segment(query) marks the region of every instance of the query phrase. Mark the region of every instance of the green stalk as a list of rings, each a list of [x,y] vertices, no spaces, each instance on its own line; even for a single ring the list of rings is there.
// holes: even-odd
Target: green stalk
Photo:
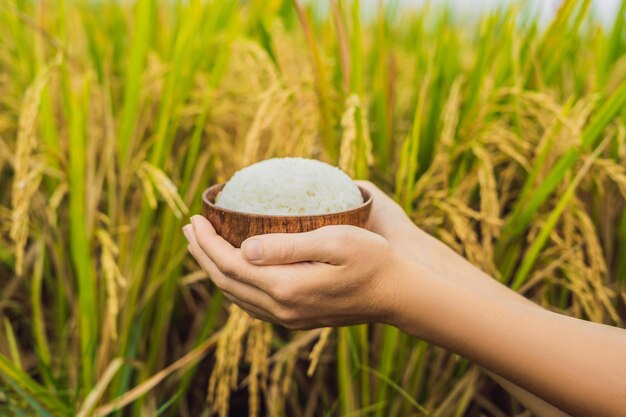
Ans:
[[[152,14],[153,0],[138,0],[136,8],[134,24],[135,32],[130,48],[127,71],[125,78],[125,86],[118,138],[118,159],[120,167],[126,168],[131,156],[134,143],[134,137],[136,125],[139,118],[139,100],[142,87],[142,75],[150,37],[152,29]]]
[[[552,149],[554,139],[561,130],[563,124],[557,119],[547,134],[543,145],[538,151],[532,168],[525,180],[522,188],[510,214],[510,218],[516,218],[521,211],[535,185],[537,178],[545,163]],[[512,273],[518,258],[521,247],[520,241],[509,239],[510,233],[505,224],[501,238],[496,245],[495,252],[495,257],[502,275],[502,281],[506,282]],[[572,102],[571,99],[564,108],[562,115],[566,117],[571,107]]]
[[[407,213],[411,211],[412,195],[412,191],[418,170],[420,145],[421,141],[421,132],[423,113],[425,105],[426,95],[429,90],[430,78],[428,71],[421,81],[420,91],[414,114],[412,127],[410,133],[404,141],[401,150],[401,158],[396,178],[396,198]]]
[[[208,336],[217,330],[218,321],[218,314],[222,307],[223,295],[222,291],[217,291],[209,304],[209,308],[204,317],[202,325],[197,337],[193,345],[193,349],[197,347],[208,338]],[[178,384],[179,390],[182,392],[188,392],[192,380],[198,369],[198,364],[195,364],[188,369],[181,380]],[[182,398],[180,397],[176,399],[176,403],[180,402]]]
[[[6,318],[4,319],[5,329],[5,334],[11,357],[13,363],[19,370],[23,370],[21,357],[20,352],[13,328],[9,320]]]
[[[334,124],[330,107],[331,103],[330,92],[327,71],[322,59],[315,40],[309,20],[304,10],[297,0],[292,0],[306,38],[308,46],[312,56],[312,61],[316,77],[316,84],[320,110],[321,114],[321,121],[320,132],[325,146],[325,150],[332,160],[336,160],[338,155],[336,135],[333,131]]]
[[[7,379],[23,390],[27,393],[35,397],[39,403],[49,411],[61,415],[68,415],[69,410],[67,406],[59,401],[53,396],[49,394],[47,390],[18,367],[8,358],[0,352],[0,377]]]
[[[499,245],[506,245],[521,236],[531,222],[534,215],[545,201],[549,198],[565,176],[579,159],[582,151],[595,149],[603,131],[626,103],[626,80],[624,80],[617,89],[605,102],[595,115],[591,122],[583,132],[581,140],[581,149],[571,148],[564,153],[539,186],[534,191],[522,208],[515,212],[507,219],[502,234],[506,239]]]
[[[38,254],[33,275],[31,294],[31,302],[33,310],[33,318],[34,334],[36,345],[36,350],[43,367],[49,368],[51,357],[49,343],[46,335],[46,331],[42,305],[41,294],[43,273],[45,260],[45,248],[43,238],[40,238],[37,244]]]
[[[620,244],[618,248],[616,271],[616,277],[622,284],[626,283],[626,209],[622,214],[620,219],[617,233]],[[623,301],[626,303],[626,300]]]
[[[86,150],[86,133],[84,129],[86,117],[82,110],[87,106],[89,94],[89,84],[86,78],[80,91],[71,91],[69,101],[71,109],[69,123],[69,156],[68,173],[70,193],[69,205],[70,229],[70,252],[75,268],[79,291],[78,300],[78,316],[81,347],[82,377],[82,384],[83,388],[89,388],[94,381],[93,363],[97,342],[97,333],[99,317],[96,299],[95,275],[91,264],[90,253],[90,239],[88,232],[86,206],[86,171],[85,162],[87,157]]]
[[[539,234],[533,241],[529,249],[526,250],[521,264],[516,273],[511,287],[515,290],[519,289],[526,281],[528,275],[535,263],[541,251],[547,242],[550,234],[553,230],[565,209],[573,197],[580,182],[589,169],[591,163],[597,156],[597,154],[588,160],[586,167],[582,169],[561,197],[557,205],[551,212],[546,222],[542,228]]]
[[[383,337],[381,342],[380,361],[378,368],[376,372],[377,379],[384,381],[390,381],[392,372],[396,363],[396,351],[397,351],[400,339],[400,332],[398,328],[390,326],[383,326]],[[380,401],[387,400],[388,384],[384,384],[377,382],[374,401]],[[381,417],[385,416],[385,409],[381,409],[376,412],[375,417]]]
[[[337,372],[339,396],[341,415],[348,415],[353,412],[356,408],[355,388],[353,378],[353,371],[350,362],[349,344],[350,332],[349,328],[342,327],[338,329],[337,348]]]
[[[350,39],[351,69],[351,91],[361,96],[363,92],[363,53],[360,12],[359,1],[355,0],[352,4],[351,12],[352,28]]]
[[[373,151],[376,156],[375,161],[376,165],[384,171],[389,167],[393,150],[394,116],[394,104],[393,95],[396,87],[395,82],[390,73],[393,57],[392,44],[388,39],[383,3],[379,3],[376,23],[376,35],[374,41],[374,49],[372,53],[377,59],[373,62],[374,68],[374,74],[371,112],[373,120],[373,126],[377,127],[372,131]]]
[[[188,95],[192,84],[188,83],[187,88],[180,91],[181,66],[190,58],[186,55],[191,51],[187,41],[178,39],[175,45],[173,55],[178,59],[178,65],[169,75],[166,82],[167,88],[157,123],[159,139],[151,154],[151,162],[156,163],[162,162],[165,150],[169,151],[175,131],[176,120],[173,127],[169,123],[170,117],[175,105],[175,100],[180,101]],[[147,268],[146,261],[149,249],[150,233],[155,223],[154,219],[157,215],[144,198],[139,217],[139,222],[129,259],[135,260],[130,276],[135,277],[131,284],[129,295],[128,309],[126,313],[129,318],[134,316],[138,298],[142,288]],[[169,213],[164,213],[159,222],[164,237],[157,249],[157,264],[148,270],[159,271],[159,262],[169,259],[164,254],[171,250],[172,240],[167,238],[173,235],[180,239],[179,222],[170,223],[174,220]],[[152,336],[161,340],[167,325],[165,320],[168,316],[166,312],[171,311],[172,305],[166,306],[158,305],[150,307],[150,311],[156,311],[156,324],[152,329]],[[212,77],[212,87],[216,87],[221,78],[229,54],[227,46],[218,53]],[[132,318],[125,329],[122,345],[124,351],[131,350],[136,351],[136,346],[128,346],[128,338],[134,326]],[[204,14],[196,8],[188,12],[194,26],[190,28],[187,36],[191,36],[194,28],[202,21],[198,18]],[[232,2],[222,4],[224,16],[228,22],[237,22],[229,17],[236,11],[232,6]],[[149,362],[154,365],[160,349],[152,349],[149,355]],[[232,39],[230,33],[235,26],[230,26],[224,29],[227,39]],[[171,296],[166,290],[161,297],[165,297],[168,303],[173,303]],[[206,31],[209,36],[214,27],[206,27]],[[161,289],[176,288],[171,281],[169,287]],[[144,377],[148,375],[151,368],[143,372]],[[216,19],[214,23],[218,25],[221,21]],[[197,127],[198,136],[201,132],[200,127]],[[175,280],[177,275],[173,275],[171,280]],[[168,145],[162,144],[166,140]],[[219,11],[212,10],[220,15]]]
[[[367,406],[371,405],[371,398],[370,375],[364,370],[370,367],[369,330],[369,326],[367,324],[363,324],[356,327],[358,339],[359,351],[359,365],[361,372],[361,377],[360,381],[361,387],[361,406]]]

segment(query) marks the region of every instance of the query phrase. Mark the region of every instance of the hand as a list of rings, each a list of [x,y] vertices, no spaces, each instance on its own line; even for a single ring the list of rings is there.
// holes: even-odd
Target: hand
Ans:
[[[371,193],[373,197],[373,204],[367,227],[371,231],[385,238],[397,252],[440,275],[452,278],[467,275],[469,270],[474,269],[472,265],[446,245],[416,226],[399,205],[374,184],[369,181],[356,181],[356,183]]]
[[[368,220],[367,229],[382,236],[395,246],[407,240],[411,240],[415,231],[417,228],[401,207],[372,182],[371,181],[354,181],[360,186],[366,189],[373,196],[373,202],[369,219]]]
[[[189,250],[200,265],[229,299],[254,317],[283,325],[291,329],[307,329],[319,327],[338,326],[368,322],[391,322],[393,313],[395,293],[399,287],[403,260],[383,237],[363,229],[351,226],[328,226],[310,232],[294,234],[271,234],[252,237],[244,242],[241,249],[235,248],[217,234],[208,220],[201,216],[193,216],[190,225],[186,225],[183,230],[189,242]]]
[[[369,229],[385,238],[392,246],[396,252],[427,270],[439,279],[443,279],[472,290],[526,304],[534,307],[538,306],[517,293],[510,290],[475,266],[445,244],[416,226],[399,205],[388,196],[374,184],[368,181],[356,181],[356,183],[370,192],[373,196],[373,205],[368,224]]]

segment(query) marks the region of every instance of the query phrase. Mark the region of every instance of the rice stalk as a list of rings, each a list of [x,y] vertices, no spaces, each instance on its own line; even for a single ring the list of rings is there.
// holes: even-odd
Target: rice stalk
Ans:
[[[97,408],[94,412],[94,417],[103,417],[113,412],[121,409],[144,395],[170,375],[179,370],[198,362],[207,352],[211,348],[216,344],[221,333],[217,332],[192,350],[167,367],[156,373],[139,385],[130,390],[119,397]]]
[[[229,310],[229,316],[228,320],[222,329],[222,332],[219,338],[215,355],[216,363],[209,379],[207,398],[208,403],[213,411],[218,413],[222,417],[227,417],[229,409],[230,392],[237,387],[238,374],[239,370],[239,363],[242,356],[242,342],[253,321],[253,319],[242,310],[233,304]]]
[[[261,102],[255,115],[251,126],[244,140],[244,148],[241,166],[246,166],[251,164],[259,159],[258,155],[261,142],[260,135],[265,127],[272,124],[273,118],[268,117],[268,112],[270,105],[275,107],[275,103],[278,98],[276,94],[274,94],[276,88],[271,88],[270,90],[264,93],[264,97]]]
[[[298,0],[292,0],[295,9],[307,42],[315,71],[316,88],[318,96],[321,117],[320,120],[320,132],[325,144],[325,149],[329,154],[332,159],[336,153],[334,136],[332,132],[332,125],[330,103],[330,95],[327,77],[327,72],[320,53],[308,18],[305,11],[300,4]]]
[[[138,175],[141,179],[144,186],[148,200],[153,208],[156,208],[156,199],[154,191],[156,189],[177,218],[181,218],[190,211],[180,196],[177,187],[169,177],[161,170],[147,161],[141,163]]]
[[[607,136],[598,148],[592,153],[565,192],[554,211],[550,215],[547,223],[542,229],[541,233],[534,241],[523,260],[513,280],[512,288],[517,289],[524,283],[528,274],[540,251],[543,247],[549,235],[569,201],[573,196],[576,188],[590,169],[594,161],[608,144],[612,136]]]
[[[617,187],[624,198],[626,199],[626,167],[623,166],[610,159],[598,158],[594,163],[594,172],[605,177],[613,182]]]
[[[328,341],[329,336],[332,332],[332,328],[323,328],[318,340],[309,354],[309,366],[307,369],[307,376],[311,377],[314,373],[317,366],[322,353]]]
[[[421,134],[421,121],[423,117],[423,109],[425,105],[426,95],[430,87],[430,74],[426,73],[421,83],[418,99],[413,119],[413,124],[410,133],[403,142],[395,181],[397,186],[396,191],[396,198],[404,209],[408,212],[410,211],[411,198],[412,194],[410,191],[415,183],[415,178],[418,168],[418,159]]]
[[[15,269],[17,275],[21,276],[24,269],[24,253],[29,231],[29,210],[32,197],[37,190],[42,177],[43,166],[35,161],[32,154],[37,148],[36,131],[36,121],[41,100],[41,94],[51,75],[52,67],[43,69],[26,91],[20,113],[14,160],[14,175],[11,198],[12,211],[12,223],[9,235],[15,243],[15,254],[16,258]]]
[[[248,376],[249,384],[249,417],[255,417],[259,415],[260,409],[259,400],[261,389],[266,390],[266,382],[268,378],[270,348],[272,337],[272,329],[270,324],[257,320],[253,320],[248,331],[248,336],[246,350],[246,360],[250,365],[250,371]]]
[[[372,146],[367,119],[367,115],[358,95],[352,94],[346,98],[345,110],[342,116],[341,123],[343,131],[339,159],[339,167],[347,173],[353,178],[368,179],[369,166],[373,164]]]
[[[46,322],[44,316],[44,307],[42,297],[42,292],[44,272],[44,263],[46,259],[45,246],[44,239],[40,237],[37,242],[37,259],[34,268],[32,278],[31,301],[33,312],[33,319],[34,335],[37,347],[38,355],[44,367],[50,366],[51,360],[51,354],[50,343],[46,333]]]
[[[284,403],[290,391],[292,384],[292,376],[297,359],[298,350],[294,349],[286,350],[275,362],[272,367],[268,389],[267,399],[268,415],[271,417],[277,417],[283,415]]]
[[[147,53],[150,33],[153,29],[150,17],[152,13],[152,3],[148,0],[142,0],[138,2],[138,7],[135,17],[135,27],[137,31],[129,50],[129,63],[127,69],[126,81],[124,92],[123,106],[121,118],[118,144],[118,159],[121,166],[123,167],[128,164],[135,140],[134,132],[136,125],[140,108],[140,93],[142,86],[142,72]]]
[[[5,318],[4,322],[5,332],[7,342],[9,351],[13,362],[19,369],[23,371],[21,355],[20,354],[20,349],[17,342],[13,328],[9,320]]]
[[[483,218],[491,218],[498,219],[500,216],[500,208],[498,199],[493,165],[487,151],[475,145],[473,152],[477,157],[480,162],[478,174],[478,181],[480,189],[480,211]],[[500,231],[498,227],[490,222],[485,221],[481,223],[481,240],[485,258],[485,270],[492,276],[498,278],[499,272],[496,266],[493,262],[494,254],[494,249],[493,240],[498,238]]]
[[[86,417],[90,415],[95,408],[98,401],[102,396],[104,392],[116,373],[122,365],[123,361],[121,358],[115,358],[107,367],[102,376],[93,389],[87,396],[81,407],[76,415],[78,417]]]
[[[117,264],[116,259],[119,253],[119,249],[115,244],[107,231],[103,229],[97,229],[96,235],[101,247],[101,261],[102,275],[106,284],[107,300],[107,315],[108,325],[111,329],[110,334],[111,339],[114,341],[118,338],[117,324],[119,309],[119,299],[118,295],[120,290],[126,288],[127,284]]]
[[[58,227],[58,218],[59,208],[69,191],[68,183],[65,181],[63,181],[55,188],[50,197],[48,203],[46,207],[46,212],[48,223],[53,227]]]

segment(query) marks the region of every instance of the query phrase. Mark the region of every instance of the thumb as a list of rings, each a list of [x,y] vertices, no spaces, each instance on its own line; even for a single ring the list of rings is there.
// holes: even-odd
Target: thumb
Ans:
[[[241,255],[246,261],[258,265],[278,265],[310,261],[337,264],[341,263],[352,231],[353,226],[326,226],[309,232],[297,233],[279,233],[254,236],[244,241],[241,246]]]

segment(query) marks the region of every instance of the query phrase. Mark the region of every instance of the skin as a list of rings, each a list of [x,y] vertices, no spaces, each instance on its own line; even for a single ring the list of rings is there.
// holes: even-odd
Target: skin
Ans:
[[[626,331],[557,314],[544,309],[497,282],[436,239],[416,227],[397,204],[370,182],[358,182],[374,194],[374,203],[367,230],[351,226],[331,226],[300,234],[273,234],[252,237],[243,243],[241,249],[235,248],[219,236],[203,216],[194,216],[183,231],[189,242],[189,251],[229,299],[254,317],[294,329],[303,329],[377,322],[393,325],[405,332],[455,352],[477,363],[536,414],[544,416],[626,416]]]

